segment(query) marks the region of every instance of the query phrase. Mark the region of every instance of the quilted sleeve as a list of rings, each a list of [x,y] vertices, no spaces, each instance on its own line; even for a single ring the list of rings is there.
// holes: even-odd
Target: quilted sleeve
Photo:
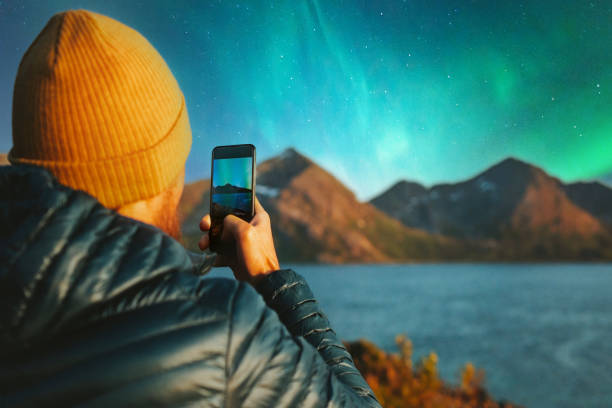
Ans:
[[[259,296],[247,285],[241,283],[232,301],[230,338],[228,346],[228,383],[226,399],[227,406],[251,406],[256,407],[285,406],[317,407],[321,406],[380,407],[370,388],[354,365],[351,357],[330,327],[329,322],[321,310],[305,280],[290,269],[271,273],[258,284],[257,289],[263,296]]]

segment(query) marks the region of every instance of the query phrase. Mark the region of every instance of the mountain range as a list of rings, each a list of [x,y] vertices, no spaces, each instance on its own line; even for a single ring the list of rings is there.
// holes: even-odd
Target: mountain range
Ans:
[[[283,261],[344,263],[438,261],[458,260],[469,261],[612,260],[612,189],[598,182],[563,183],[537,167],[516,159],[506,159],[465,182],[438,185],[428,188],[416,182],[400,181],[369,202],[360,202],[353,193],[331,174],[294,149],[288,149],[280,155],[263,162],[257,167],[257,196],[270,215],[279,258]],[[208,212],[210,181],[202,180],[186,185],[179,208],[185,245],[194,249],[201,234],[198,228],[199,218]]]
[[[252,190],[245,188],[235,186],[230,184],[231,183],[225,183],[227,184],[221,186],[217,186],[213,188],[213,192],[216,194],[226,194],[247,193],[252,193]]]
[[[378,208],[406,225],[439,234],[489,245],[495,259],[519,260],[610,259],[612,208],[612,190],[598,182],[564,184],[537,167],[516,159],[509,158],[466,181],[454,184],[442,184],[427,188],[417,183],[401,181],[370,201]]]
[[[271,217],[277,250],[282,261],[339,263],[445,261],[563,261],[612,260],[612,189],[603,181],[564,183],[537,167],[520,160],[507,158],[464,182],[426,187],[419,183],[405,180],[398,182],[369,202],[360,202],[353,193],[331,174],[294,149],[288,149],[280,155],[263,162],[257,167],[257,195]],[[198,227],[200,217],[209,212],[210,180],[204,179],[186,185],[179,206],[184,245],[195,250],[201,234]],[[5,154],[0,154],[0,164],[9,164]]]

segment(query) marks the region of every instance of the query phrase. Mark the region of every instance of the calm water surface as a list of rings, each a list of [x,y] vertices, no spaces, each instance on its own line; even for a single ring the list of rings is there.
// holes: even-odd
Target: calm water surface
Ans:
[[[231,209],[234,208],[249,212],[251,211],[252,203],[252,193],[232,193],[230,194],[213,194],[213,201],[223,206]]]
[[[496,399],[506,399],[531,407],[612,407],[612,265],[459,265],[430,265],[293,266],[295,270],[305,276],[339,336],[348,340],[367,338],[388,351],[396,351],[394,340],[397,334],[404,333],[412,340],[416,359],[434,350],[439,355],[439,370],[446,381],[458,383],[460,369],[468,361],[485,370],[487,387]]]

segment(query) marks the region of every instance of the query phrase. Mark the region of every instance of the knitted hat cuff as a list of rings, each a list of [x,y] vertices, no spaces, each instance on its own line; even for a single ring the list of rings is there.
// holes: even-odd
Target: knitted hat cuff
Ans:
[[[29,164],[44,167],[53,173],[60,183],[88,193],[95,197],[107,208],[117,208],[125,204],[152,197],[164,191],[178,175],[184,166],[191,147],[191,131],[184,99],[177,118],[170,130],[158,143],[145,149],[121,156],[90,162],[65,162],[46,160],[31,159],[13,156],[13,149],[9,153],[8,160],[14,164]]]

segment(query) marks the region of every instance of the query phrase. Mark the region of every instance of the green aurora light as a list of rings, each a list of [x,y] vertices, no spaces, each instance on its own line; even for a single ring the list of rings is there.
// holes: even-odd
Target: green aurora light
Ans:
[[[188,181],[209,176],[210,150],[217,144],[250,143],[257,145],[259,158],[267,158],[292,145],[327,168],[365,200],[403,177],[428,184],[465,179],[509,155],[531,162],[566,181],[595,178],[612,173],[612,3],[600,1],[563,3],[555,1],[504,2],[352,1],[188,2],[112,2],[63,0],[44,5],[31,1],[1,4],[0,38],[4,63],[0,73],[0,123],[3,127],[0,145],[2,152],[10,148],[10,113],[12,84],[18,63],[27,46],[55,11],[81,7],[107,14],[139,30],[158,48],[179,80],[187,100],[194,137],[193,149],[187,164]]]

